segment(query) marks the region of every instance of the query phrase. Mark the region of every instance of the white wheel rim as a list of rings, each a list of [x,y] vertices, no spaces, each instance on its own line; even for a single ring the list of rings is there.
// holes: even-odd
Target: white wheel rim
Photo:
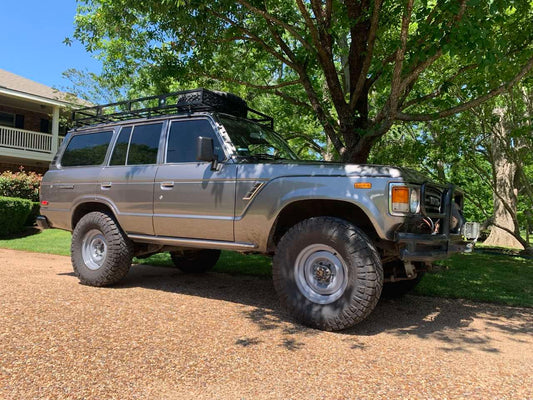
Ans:
[[[86,266],[91,270],[97,270],[102,267],[102,266],[105,261],[107,253],[107,245],[106,240],[102,232],[96,229],[92,229],[85,234],[82,241],[82,254],[83,260]]]
[[[340,298],[346,289],[348,280],[348,270],[346,264],[343,259],[336,250],[329,246],[321,244],[313,244],[301,250],[295,262],[294,269],[297,285],[302,294],[309,300],[318,304],[329,304]]]

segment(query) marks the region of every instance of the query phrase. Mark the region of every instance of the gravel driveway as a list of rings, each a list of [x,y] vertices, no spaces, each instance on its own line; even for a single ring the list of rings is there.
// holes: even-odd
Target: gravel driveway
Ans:
[[[190,399],[247,399],[460,398],[533,398],[533,310],[421,297],[382,301],[368,320],[344,333],[328,333],[305,328],[294,323],[281,311],[270,281],[213,273],[200,276],[185,275],[171,268],[134,266],[122,284],[112,288],[93,288],[80,285],[72,272],[69,257],[37,254],[0,249],[0,399],[48,398],[53,399]]]

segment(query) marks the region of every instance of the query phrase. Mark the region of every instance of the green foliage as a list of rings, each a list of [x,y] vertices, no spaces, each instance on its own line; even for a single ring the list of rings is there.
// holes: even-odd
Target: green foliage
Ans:
[[[21,170],[17,172],[5,171],[0,174],[0,196],[21,198],[33,201],[39,201],[39,189],[42,175],[32,172],[26,172]]]
[[[423,172],[439,182],[452,182],[464,191],[466,197],[465,206],[465,215],[468,219],[482,222],[492,220],[494,192],[505,189],[496,187],[494,177],[496,172],[491,151],[495,134],[501,129],[499,116],[494,113],[504,111],[503,119],[506,131],[510,138],[504,147],[506,157],[517,165],[517,173],[515,187],[517,195],[517,217],[520,227],[524,230],[533,226],[532,212],[533,208],[533,132],[533,77],[528,77],[510,91],[479,106],[455,116],[432,122],[423,123],[413,126],[405,124],[397,125],[377,143],[370,156],[370,161],[376,163],[390,163],[410,167]]]
[[[397,121],[416,121],[437,119],[471,107],[495,95],[512,84],[533,67],[533,20],[532,3],[528,0],[510,0],[414,1],[410,10],[405,6],[412,2],[356,2],[337,0],[330,2],[230,0],[193,1],[82,0],[79,5],[74,36],[103,61],[103,74],[98,79],[115,91],[153,94],[167,92],[176,87],[189,88],[200,85],[211,87],[226,85],[239,94],[245,86],[254,103],[268,106],[263,110],[277,116],[279,111],[289,133],[295,129],[310,128],[313,135],[289,134],[304,155],[311,157],[316,155],[315,145],[325,147],[327,143],[347,160],[364,162],[369,148]],[[282,99],[283,107],[273,107],[275,95]],[[308,154],[301,144],[306,143],[313,149]],[[301,118],[308,121],[301,123],[291,122]],[[329,154],[331,149],[324,149],[322,155]]]
[[[5,197],[0,197],[0,236],[5,236],[5,235],[22,231],[25,223],[32,210],[33,206],[31,200],[17,198]]]
[[[24,224],[26,226],[31,226],[35,224],[37,216],[40,215],[40,202],[32,202],[32,208],[29,215]]]

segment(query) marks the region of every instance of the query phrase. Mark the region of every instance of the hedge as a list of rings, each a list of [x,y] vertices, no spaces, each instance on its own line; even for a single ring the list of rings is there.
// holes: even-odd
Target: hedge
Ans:
[[[0,174],[0,196],[16,198],[28,199],[35,202],[39,201],[39,189],[42,176],[34,172],[26,172],[22,170],[17,172],[5,171]]]
[[[32,226],[35,224],[37,216],[40,215],[40,202],[32,202],[32,209],[27,219],[26,220],[24,225],[28,226]]]
[[[17,198],[5,197],[0,197],[0,236],[5,236],[9,234],[22,231],[29,216],[33,208],[33,204],[31,200]]]

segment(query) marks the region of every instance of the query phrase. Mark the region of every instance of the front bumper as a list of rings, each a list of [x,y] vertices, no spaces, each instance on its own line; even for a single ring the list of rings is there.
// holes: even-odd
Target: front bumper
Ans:
[[[395,240],[400,249],[400,258],[404,261],[415,261],[428,262],[449,257],[451,254],[471,251],[479,234],[479,223],[465,222],[460,212],[462,205],[462,195],[455,199],[453,184],[442,188],[441,201],[439,211],[427,209],[425,202],[425,194],[429,184],[423,183],[421,187],[421,217],[429,221],[431,226],[437,227],[433,233],[416,233],[412,231],[396,232]]]
[[[403,261],[417,261],[428,262],[449,257],[451,254],[465,252],[471,249],[473,241],[468,241],[463,239],[462,235],[447,235],[443,234],[433,235],[427,234],[405,233],[399,232],[397,235],[397,243],[401,246],[400,257]]]

